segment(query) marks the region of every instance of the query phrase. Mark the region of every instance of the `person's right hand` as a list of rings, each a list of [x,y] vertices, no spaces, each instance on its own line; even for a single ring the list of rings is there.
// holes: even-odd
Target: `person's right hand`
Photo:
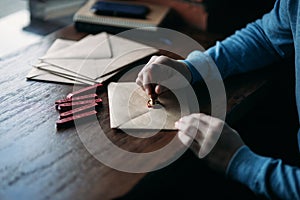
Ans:
[[[183,117],[175,123],[175,127],[178,128],[178,138],[184,145],[189,146],[199,159],[205,158],[204,161],[213,169],[217,171],[222,173],[226,173],[226,169],[231,159],[234,154],[241,146],[245,145],[242,139],[238,133],[233,129],[226,124],[223,120],[207,115],[203,113],[195,113]]]
[[[183,62],[175,60],[165,56],[153,56],[149,61],[139,73],[136,82],[139,85],[144,89],[146,93],[152,97],[155,97],[167,89],[163,86],[171,86],[173,87],[168,89],[174,89],[181,88],[185,87],[187,82],[191,82],[192,77],[191,73],[188,68]],[[187,79],[187,81],[183,81],[183,78]]]

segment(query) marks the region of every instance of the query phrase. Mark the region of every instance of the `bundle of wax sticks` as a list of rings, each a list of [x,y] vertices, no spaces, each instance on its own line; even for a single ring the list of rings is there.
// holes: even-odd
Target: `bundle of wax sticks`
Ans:
[[[73,125],[75,120],[79,122],[85,120],[94,116],[98,113],[100,105],[102,107],[102,100],[99,96],[98,98],[97,91],[104,85],[100,84],[96,84],[91,86],[83,88],[77,91],[67,94],[66,98],[55,101],[55,106],[59,113],[59,118],[56,122],[57,129],[66,128]]]

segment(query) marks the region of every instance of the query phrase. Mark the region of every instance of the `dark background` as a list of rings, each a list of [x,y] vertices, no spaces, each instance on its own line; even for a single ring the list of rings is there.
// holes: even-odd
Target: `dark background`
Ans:
[[[222,33],[227,35],[231,34],[236,30],[244,27],[248,23],[253,21],[261,17],[266,13],[272,9],[275,2],[275,0],[253,0],[249,1],[231,0],[204,0],[204,4],[206,8],[209,15],[208,20],[208,25],[207,30],[210,32]]]

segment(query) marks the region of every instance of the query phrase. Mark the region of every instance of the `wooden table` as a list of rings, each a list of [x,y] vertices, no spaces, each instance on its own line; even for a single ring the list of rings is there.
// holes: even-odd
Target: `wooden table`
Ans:
[[[48,36],[38,43],[30,46],[0,61],[0,103],[1,107],[0,124],[0,199],[110,199],[124,194],[144,177],[146,173],[124,173],[108,167],[96,160],[86,149],[82,143],[74,127],[58,132],[55,127],[58,114],[54,107],[54,101],[62,98],[72,90],[72,86],[61,84],[27,81],[25,77],[31,68],[31,63],[36,61],[38,57],[43,55],[56,38],[61,38],[78,40],[87,34],[78,33],[70,26]],[[228,109],[227,122],[232,124],[243,116],[259,98],[272,78],[273,73],[269,73],[269,69],[258,73],[256,72],[229,79],[225,82],[228,102]],[[101,124],[107,136],[116,144],[125,149],[140,152],[151,151],[161,147],[173,138],[176,132],[167,133],[161,132],[156,136],[146,140],[135,138],[109,128],[109,119],[107,97],[107,93],[103,92],[101,96],[104,100],[100,118]],[[189,33],[187,33],[207,48],[213,44],[219,36],[202,33]]]

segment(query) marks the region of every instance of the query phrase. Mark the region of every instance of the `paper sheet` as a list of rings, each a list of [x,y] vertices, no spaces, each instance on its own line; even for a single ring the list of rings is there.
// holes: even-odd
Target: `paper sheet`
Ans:
[[[159,100],[163,106],[159,106],[156,108],[147,108],[147,102],[149,99],[149,97],[136,83],[126,82],[123,83],[110,83],[108,86],[109,110],[110,116],[110,122],[111,128],[128,129],[136,129],[169,130],[176,130],[174,123],[178,120],[183,116],[190,114],[189,105],[186,103],[180,106],[175,95],[170,91],[163,94],[159,96]]]
[[[72,48],[75,44],[65,49],[61,50],[59,55],[55,59],[51,54],[49,58],[47,54],[41,58],[43,62],[74,73],[95,80],[109,73],[119,70],[123,67],[142,58],[158,52],[158,50],[149,46],[129,40],[122,38],[117,36],[109,35],[109,39],[104,39],[103,35],[99,34],[98,35],[92,36],[85,40],[86,42],[81,43],[82,48]],[[106,51],[108,46],[110,46],[112,54],[112,57],[106,58],[102,55],[106,53],[99,54],[101,53],[95,54],[91,49],[103,49],[101,50]],[[71,49],[75,55],[80,55],[82,56],[75,59],[69,56],[66,58],[64,57],[65,53],[69,53],[69,49]],[[94,45],[88,49],[91,50],[86,50],[85,45],[91,45],[90,39],[92,40]],[[99,41],[101,42],[96,42],[94,41]]]
[[[36,64],[26,77],[29,79],[50,81],[55,82],[78,84],[87,84],[91,85],[97,83],[105,81],[115,75],[120,70],[127,65],[140,59],[155,53],[159,51],[158,50],[149,46],[129,40],[119,37],[110,35],[104,32],[96,35],[89,35],[77,42],[68,40],[58,39],[52,45],[44,56],[40,58],[40,63]]]

